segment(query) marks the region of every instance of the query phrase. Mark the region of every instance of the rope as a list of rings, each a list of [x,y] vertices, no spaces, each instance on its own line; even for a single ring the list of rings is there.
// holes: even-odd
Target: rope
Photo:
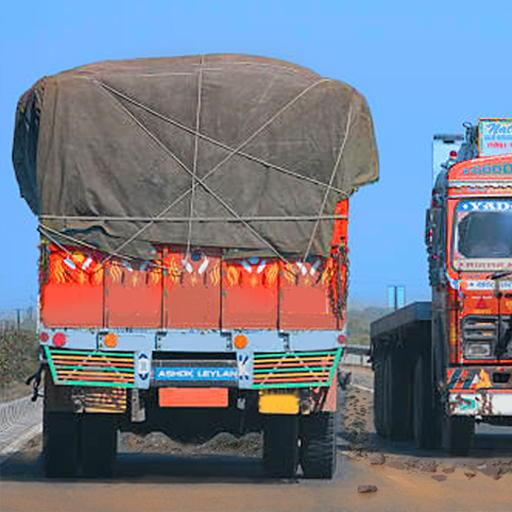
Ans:
[[[48,233],[50,232],[73,243],[93,250],[98,251],[98,247],[71,236],[62,233],[47,226],[40,224],[37,229],[42,236],[46,238],[57,246],[69,256],[73,256],[71,252],[70,252]],[[142,259],[136,258],[129,256],[106,250],[101,250],[101,252],[110,256],[132,261],[137,261]],[[151,260],[142,260],[152,266],[163,270],[167,267],[158,264]]]
[[[195,127],[196,133],[194,143],[193,170],[190,205],[190,216],[188,225],[187,246],[185,259],[188,259],[190,251],[190,247],[192,231],[192,220],[194,216],[195,185],[197,168],[198,150],[198,143],[199,139],[198,135],[200,126],[201,102],[202,98],[202,84],[203,72],[204,56],[201,56],[201,59],[198,77],[198,93],[196,115],[196,123]]]
[[[238,151],[244,147],[279,116],[290,107],[310,90],[319,84],[331,80],[322,79],[307,87],[292,100],[286,104],[249,137],[220,162],[201,179],[196,178],[198,182],[234,216],[240,218],[237,212],[228,204],[205,183],[206,179],[221,166],[235,155]],[[137,125],[156,143],[180,165],[188,174],[194,176],[188,167],[139,120],[125,107],[117,100],[120,106]],[[246,222],[242,220],[243,224],[262,242],[284,262],[289,263],[275,247],[260,235],[261,234]],[[151,221],[140,229],[131,237],[115,249],[118,251],[125,247],[152,225],[155,222]],[[155,217],[160,217],[166,213],[171,208],[184,197],[190,193],[190,189],[161,212]]]
[[[103,216],[73,216],[51,215],[40,215],[40,219],[54,220],[79,221],[109,221],[122,221],[145,222],[153,221],[155,222],[188,222],[192,220],[198,222],[240,222],[244,221],[261,222],[293,221],[297,222],[306,221],[304,222],[322,220],[347,219],[347,215],[333,214],[331,215],[313,216],[248,216],[250,217],[239,216],[239,218],[229,217],[161,217],[157,218],[151,217],[137,217]]]
[[[234,148],[202,133],[194,130],[176,120],[162,114],[141,103],[118,90],[103,82],[98,81],[98,84],[112,94],[117,96],[134,105],[148,113],[164,121],[169,123],[178,128],[228,151],[234,151]],[[309,182],[320,187],[327,188],[328,184],[314,178],[302,175],[278,165],[269,162],[263,159],[242,151],[237,151],[238,155],[267,167],[284,173],[301,180]],[[331,189],[344,196],[348,197],[348,192],[333,186]]]
[[[161,141],[150,131],[146,128],[144,124],[140,121],[120,103],[121,107],[132,119],[156,144],[160,146],[162,150],[170,156],[190,175],[192,175],[191,170]],[[287,263],[288,262],[275,247],[266,240],[246,221],[240,221],[280,259]],[[228,204],[203,181],[207,178],[201,179],[197,178],[197,181],[235,217],[240,218],[236,211]],[[137,232],[116,248],[116,252],[120,251],[134,240],[141,234],[154,224],[154,219],[142,227]],[[165,214],[177,202],[175,201],[160,213],[157,218]],[[107,262],[110,258],[110,255],[106,260]],[[189,190],[185,195],[188,195]]]
[[[339,165],[348,136],[350,129],[350,125],[351,121],[353,104],[351,103],[348,114],[346,127],[344,136],[331,176],[328,187],[326,191],[319,211],[318,218],[313,228],[308,244],[304,257],[304,261],[308,257],[310,252],[313,241],[320,222],[320,218],[323,214],[324,209]]]

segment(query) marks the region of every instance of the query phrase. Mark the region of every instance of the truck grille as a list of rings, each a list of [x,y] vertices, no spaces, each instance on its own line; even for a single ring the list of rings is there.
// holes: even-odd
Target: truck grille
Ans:
[[[497,338],[498,333],[497,322],[497,318],[489,316],[469,316],[464,319],[463,326],[463,338],[465,342],[480,342],[485,341],[494,343]]]
[[[254,354],[253,377],[253,388],[257,389],[287,387],[305,387],[330,386],[342,351],[342,348],[333,350],[313,352],[262,353]]]
[[[59,349],[45,346],[45,352],[55,384],[62,385],[103,386],[134,388],[134,353],[105,352],[86,350],[75,350]]]
[[[491,353],[483,358],[488,359],[495,359],[495,348],[498,342],[498,336],[503,337],[509,328],[510,323],[510,319],[508,315],[502,315],[500,329],[498,329],[498,316],[469,316],[464,318],[462,324],[462,338],[464,345],[464,351],[467,358],[476,358],[466,354],[469,345],[482,344],[491,344]],[[501,359],[508,359],[512,358],[512,343],[510,343],[507,351],[502,355]]]

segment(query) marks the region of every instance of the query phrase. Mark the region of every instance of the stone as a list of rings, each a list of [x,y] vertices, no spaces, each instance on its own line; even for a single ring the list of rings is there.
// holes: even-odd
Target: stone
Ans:
[[[464,475],[469,479],[474,478],[476,476],[476,472],[470,469],[468,469],[464,471]]]
[[[435,473],[437,470],[438,463],[434,460],[424,460],[420,463],[419,468],[420,472]]]
[[[440,482],[443,481],[447,480],[447,476],[445,475],[432,475],[431,478],[435,480]]]
[[[372,454],[369,459],[370,460],[370,464],[375,465],[381,465],[385,463],[386,462],[386,458],[382,453],[378,452],[373,454]]]
[[[451,474],[455,472],[455,466],[452,466],[441,469],[443,470],[441,471],[446,474]]]
[[[406,469],[406,465],[403,462],[395,460],[387,463],[387,466],[395,469],[404,470]]]
[[[374,493],[378,491],[377,486],[373,485],[359,485],[357,491],[358,489],[358,493]]]

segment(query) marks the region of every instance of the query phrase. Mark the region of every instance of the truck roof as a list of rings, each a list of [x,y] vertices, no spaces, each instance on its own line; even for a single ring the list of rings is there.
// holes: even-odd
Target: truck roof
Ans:
[[[415,302],[408,305],[378,319],[371,323],[370,330],[371,338],[373,338],[410,325],[419,322],[429,322],[431,319],[431,302]]]

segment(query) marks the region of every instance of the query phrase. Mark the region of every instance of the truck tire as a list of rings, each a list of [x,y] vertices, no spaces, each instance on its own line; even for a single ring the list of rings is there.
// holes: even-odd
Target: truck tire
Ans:
[[[475,428],[475,423],[474,418],[465,416],[449,416],[445,414],[443,421],[443,447],[450,455],[459,456],[466,456],[468,453],[473,443]]]
[[[312,413],[301,418],[301,429],[300,438],[301,442],[300,451],[300,462],[305,478],[328,479],[332,479],[334,475],[336,467],[336,415],[332,412],[323,412],[321,413]]]
[[[55,412],[44,411],[43,416],[43,456],[44,474],[48,477],[52,478],[57,477],[71,477],[75,475],[78,462],[78,423],[75,415],[71,412]]]
[[[403,440],[412,438],[412,432],[410,418],[410,397],[411,381],[410,363],[403,352],[393,350],[387,354],[384,364],[383,392],[383,427],[384,437],[393,440]]]
[[[375,362],[374,371],[374,401],[373,405],[374,413],[374,425],[377,434],[383,437],[385,436],[383,417],[383,396],[384,376],[383,363],[381,359]]]
[[[433,402],[432,389],[431,368],[429,354],[426,353],[419,356],[416,362],[414,371],[412,415],[413,417],[413,426],[414,440],[420,449],[433,449],[437,447],[436,424],[436,411]]]
[[[269,415],[264,418],[264,438],[263,455],[264,467],[267,474],[274,477],[293,478],[297,472],[299,453],[298,443],[299,435],[298,415]]]
[[[91,414],[83,414],[81,425],[81,456],[84,475],[94,477],[109,477],[113,474],[117,451],[117,427],[115,419],[111,415],[103,414]]]

